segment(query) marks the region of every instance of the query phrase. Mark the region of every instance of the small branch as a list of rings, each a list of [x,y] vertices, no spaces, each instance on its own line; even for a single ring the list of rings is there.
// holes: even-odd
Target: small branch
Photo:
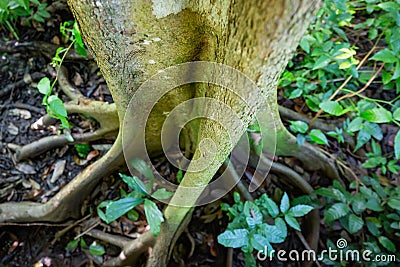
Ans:
[[[110,244],[123,248],[128,245],[128,243],[132,241],[132,239],[126,237],[120,236],[115,235],[111,234],[95,229],[91,229],[91,230],[85,233],[85,235],[87,235],[99,240],[101,240]]]

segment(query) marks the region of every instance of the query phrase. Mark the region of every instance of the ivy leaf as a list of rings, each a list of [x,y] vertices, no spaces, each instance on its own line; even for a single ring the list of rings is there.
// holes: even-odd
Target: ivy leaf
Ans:
[[[164,219],[162,212],[158,209],[157,205],[152,201],[148,199],[145,199],[144,204],[144,208],[147,221],[150,227],[150,229],[153,235],[156,236],[159,234],[160,230],[160,226]]]
[[[49,78],[45,77],[38,82],[37,87],[40,93],[44,95],[46,95],[50,94],[51,91],[50,82]]]
[[[375,109],[367,110],[365,111],[360,114],[360,118],[361,117],[367,121],[375,123],[384,123],[391,122],[392,120],[392,116],[391,112],[390,112],[384,108],[373,108]]]
[[[322,56],[318,58],[318,59],[315,63],[313,67],[313,70],[320,69],[326,67],[331,61],[330,57],[327,55],[322,55]]]
[[[292,213],[294,217],[299,217],[303,216],[307,214],[312,210],[314,209],[313,207],[308,205],[304,205],[300,204],[301,205],[297,205],[291,208],[290,208],[289,212],[291,215]]]
[[[226,247],[238,248],[241,247],[246,246],[248,243],[248,233],[249,233],[247,229],[236,229],[234,230],[228,230],[224,232],[217,237],[219,243]]]
[[[295,229],[296,230],[301,231],[300,225],[299,224],[296,219],[292,216],[288,214],[286,214],[285,213],[284,218],[288,225]]]
[[[287,212],[290,206],[290,204],[288,196],[286,192],[285,192],[282,197],[280,205],[280,209],[282,213],[286,213],[286,210]]]
[[[338,102],[334,101],[327,101],[320,103],[320,105],[319,105],[322,110],[327,113],[335,116],[339,116],[343,114],[344,111],[343,108]]]
[[[325,135],[321,130],[317,129],[312,129],[309,135],[311,139],[311,140],[318,144],[324,145],[328,145],[328,141]]]

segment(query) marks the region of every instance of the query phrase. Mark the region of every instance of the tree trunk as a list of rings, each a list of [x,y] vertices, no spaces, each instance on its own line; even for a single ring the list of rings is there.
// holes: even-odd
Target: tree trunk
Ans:
[[[278,152],[285,154],[293,154],[294,149],[285,149],[285,145],[293,139],[287,132],[279,119],[276,88],[277,81],[321,1],[303,0],[255,0],[243,1],[223,0],[219,1],[193,0],[140,0],[134,1],[112,0],[67,0],[80,26],[84,39],[97,62],[106,80],[117,107],[121,129],[124,128],[123,121],[130,100],[142,83],[163,69],[182,63],[196,61],[210,61],[224,64],[240,71],[256,83],[260,91],[250,87],[238,87],[235,93],[214,85],[196,84],[181,87],[168,93],[157,103],[146,125],[146,143],[149,153],[154,154],[162,152],[160,137],[161,129],[166,116],[174,107],[186,100],[196,97],[206,97],[218,100],[230,107],[240,119],[242,123],[231,122],[232,131],[228,140],[222,126],[211,120],[202,119],[199,123],[186,133],[190,141],[196,145],[200,140],[211,139],[218,146],[207,169],[196,172],[187,172],[180,186],[171,201],[175,204],[182,204],[187,207],[169,205],[164,213],[166,220],[149,260],[148,266],[165,266],[171,250],[162,243],[171,243],[179,232],[180,225],[205,187],[232,150],[235,143],[254,119],[256,114],[268,103],[272,111],[271,117],[278,134]],[[198,190],[189,196],[182,194],[181,187],[197,185]],[[200,107],[210,113],[220,113],[219,107],[211,106]],[[200,149],[195,148],[193,158],[202,158]],[[240,101],[237,96],[242,96],[249,106]],[[221,111],[221,117],[228,114]],[[140,105],[135,110],[140,113]],[[188,72],[181,75],[192,75]]]

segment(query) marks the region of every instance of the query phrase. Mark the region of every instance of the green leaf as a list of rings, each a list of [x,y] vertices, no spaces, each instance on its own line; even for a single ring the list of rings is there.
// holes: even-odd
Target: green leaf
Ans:
[[[51,91],[50,82],[49,78],[45,77],[38,82],[37,87],[40,93],[44,95],[46,95],[50,94]]]
[[[376,139],[378,140],[382,140],[383,136],[381,127],[379,127],[379,125],[375,123],[373,123],[366,121],[365,123],[364,121],[364,126],[363,131],[364,131],[372,136]]]
[[[89,247],[89,251],[92,255],[101,256],[105,254],[105,250],[103,246],[99,244],[98,244],[95,242],[93,242]]]
[[[362,229],[364,223],[362,219],[362,218],[359,217],[353,214],[350,214],[348,218],[348,231],[352,234],[353,234],[357,232]]]
[[[246,229],[234,229],[233,231],[227,230],[221,234],[217,237],[219,243],[224,246],[226,247],[239,248],[247,245],[248,243],[248,230]]]
[[[378,239],[379,243],[390,252],[392,252],[392,253],[396,252],[396,247],[392,241],[388,238],[384,236],[380,236]]]
[[[75,250],[77,247],[79,243],[80,239],[81,238],[78,238],[69,242],[68,243],[66,247],[67,252],[71,252]]]
[[[335,116],[339,116],[343,114],[343,108],[338,102],[334,101],[327,101],[320,103],[320,105],[319,105],[322,110],[327,113]]]
[[[53,113],[58,117],[59,116],[63,117],[67,117],[67,112],[63,103],[62,100],[55,95],[50,95],[48,98],[47,103],[48,101],[48,106]]]
[[[391,197],[388,202],[387,204],[392,208],[396,210],[399,210],[400,212],[400,200],[399,198]]]
[[[326,197],[331,198],[338,201],[342,202],[346,202],[347,200],[344,194],[337,189],[333,188],[326,188],[322,187],[314,191],[317,194]]]
[[[371,139],[371,135],[363,130],[360,130],[357,135],[357,143],[355,148],[354,151],[356,151],[364,145]]]
[[[314,207],[307,205],[301,205],[303,204],[295,206],[291,208],[290,207],[289,213],[291,214],[295,217],[299,217],[303,216],[307,214],[312,210],[314,209]]]
[[[380,108],[375,108],[371,110],[367,110],[361,113],[360,116],[361,117],[367,121],[375,123],[384,123],[391,122],[392,120],[392,116],[391,112],[390,112],[384,108],[378,107]]]
[[[400,108],[397,108],[393,113],[393,119],[398,120],[396,121],[400,121]]]
[[[318,144],[324,145],[328,145],[328,141],[325,135],[321,130],[317,129],[314,129],[310,131],[309,135],[312,141],[313,141]]]
[[[287,211],[288,211],[289,207],[290,207],[290,203],[289,198],[286,192],[284,192],[284,193],[281,200],[280,207],[281,212],[284,213]]]
[[[347,215],[350,211],[349,207],[346,204],[342,203],[337,203],[333,205],[328,209],[325,212],[324,218],[327,223],[329,224],[338,219],[343,217]]]
[[[356,117],[355,119],[350,122],[347,128],[347,131],[350,132],[356,132],[362,129],[363,126],[362,121],[363,123],[363,119],[359,117]]]
[[[313,67],[313,70],[320,69],[324,68],[325,67],[331,62],[331,58],[327,55],[322,55],[322,56],[318,58]]]
[[[107,202],[106,209],[105,217],[103,219],[107,222],[105,223],[109,223],[117,219],[135,207],[143,202],[143,199],[139,198],[133,198],[127,197],[129,198],[123,198],[116,201],[113,201]],[[101,206],[99,205],[99,207],[103,207]]]
[[[246,221],[248,225],[250,228],[254,228],[257,224],[258,225],[262,223],[263,216],[258,206],[253,202],[246,201],[243,208],[244,214],[246,217]]]
[[[376,218],[374,217],[366,217],[366,224],[369,231],[370,231],[372,235],[376,236],[380,236],[381,234],[381,232],[379,228],[383,227],[382,226],[381,222]]]
[[[298,133],[298,132],[303,134],[307,132],[308,128],[308,124],[302,121],[290,121],[291,125],[290,126],[290,131],[291,129],[294,133]]]
[[[395,53],[387,48],[384,49],[378,52],[372,57],[371,56],[371,60],[381,61],[385,63],[395,63],[397,60],[397,56],[394,54]]]
[[[144,208],[147,221],[149,223],[150,229],[153,235],[156,236],[159,234],[160,230],[160,226],[164,219],[162,212],[158,209],[157,205],[152,201],[147,199],[145,199],[144,204]]]
[[[139,158],[133,158],[130,162],[132,167],[134,168],[140,173],[152,181],[154,181],[154,175],[151,168],[148,165],[145,161]]]
[[[400,132],[399,130],[396,134],[394,141],[394,150],[396,159],[400,159]]]
[[[162,188],[157,190],[152,194],[152,198],[153,197],[157,199],[167,199],[171,197],[174,193],[172,192],[167,191],[165,188]]]
[[[86,158],[88,153],[91,151],[90,146],[87,144],[75,144],[74,146],[79,156],[79,157],[84,158]]]
[[[299,224],[296,219],[292,216],[288,214],[286,214],[285,213],[284,218],[288,225],[295,229],[296,230],[301,231],[300,225]]]
[[[276,203],[271,199],[267,197],[265,197],[265,201],[263,203],[265,207],[266,207],[269,214],[274,218],[278,216],[279,214],[279,209]]]
[[[366,208],[366,202],[364,196],[360,194],[357,194],[353,196],[351,201],[351,205],[354,212],[359,215],[360,214],[364,212]]]
[[[119,174],[122,179],[131,189],[144,195],[147,195],[147,190],[149,189],[138,177],[134,176],[132,177],[121,173]]]

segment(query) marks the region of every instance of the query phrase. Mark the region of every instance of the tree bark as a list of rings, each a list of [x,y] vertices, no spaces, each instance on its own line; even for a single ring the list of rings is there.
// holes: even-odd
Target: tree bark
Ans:
[[[321,1],[305,0],[255,0],[243,1],[223,0],[219,1],[203,0],[140,0],[134,1],[112,0],[67,0],[80,26],[84,38],[92,54],[100,67],[117,107],[121,129],[123,120],[130,99],[142,83],[162,69],[181,63],[195,61],[210,61],[225,64],[242,72],[257,84],[266,99],[260,96],[260,92],[246,87],[239,87],[236,94],[212,85],[197,84],[189,86],[184,86],[165,95],[155,106],[147,124],[146,137],[148,150],[151,154],[161,152],[160,132],[166,114],[183,101],[195,97],[208,97],[216,99],[229,106],[243,122],[232,126],[235,130],[231,133],[231,140],[238,140],[266,102],[272,107],[271,119],[278,132],[278,140],[285,142],[278,144],[278,151],[285,152],[286,139],[289,135],[279,119],[276,88],[277,81]],[[223,127],[209,120],[201,120],[199,125],[191,133],[197,132],[196,137],[191,139],[195,144],[203,139],[210,138],[218,145],[217,151],[208,168],[199,172],[187,172],[180,186],[199,185],[199,191],[190,196],[183,195],[178,189],[171,201],[189,206],[194,205],[202,190],[206,186],[233,148],[232,142],[227,139]],[[164,213],[166,220],[158,239],[169,244],[174,239],[182,222],[190,210],[190,207],[180,207],[169,205]],[[170,247],[157,241],[147,266],[164,266],[169,258]],[[252,105],[247,107],[238,99],[238,95],[244,96],[246,101]],[[202,156],[197,148],[194,152],[194,158]],[[213,106],[211,112],[219,113],[219,109]],[[206,109],[211,107],[200,107]]]

